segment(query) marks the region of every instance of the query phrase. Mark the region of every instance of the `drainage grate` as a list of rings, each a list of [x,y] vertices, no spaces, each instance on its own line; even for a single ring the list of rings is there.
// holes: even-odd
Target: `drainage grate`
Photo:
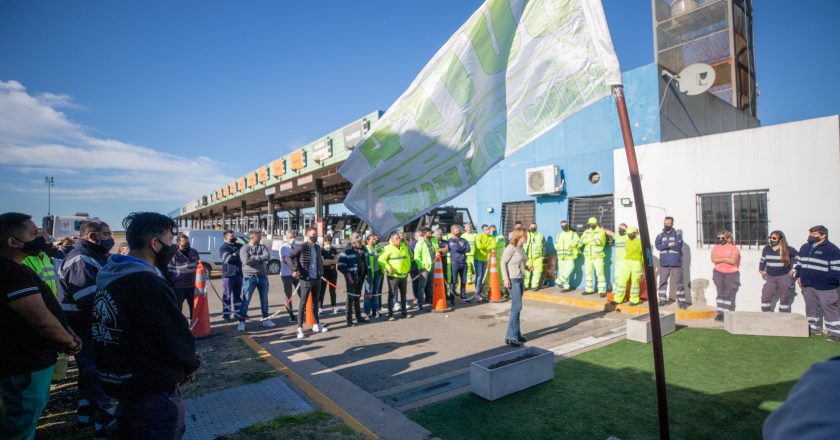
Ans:
[[[399,407],[459,388],[469,385],[470,380],[469,373],[465,373],[460,375],[451,377],[442,381],[383,396],[382,400],[394,407]]]

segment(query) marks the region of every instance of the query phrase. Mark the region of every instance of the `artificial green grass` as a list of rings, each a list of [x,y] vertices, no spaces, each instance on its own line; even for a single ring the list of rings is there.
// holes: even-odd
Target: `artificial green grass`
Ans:
[[[242,429],[238,433],[221,437],[217,440],[289,440],[300,439],[323,440],[363,440],[364,436],[350,428],[335,417],[319,410],[298,415],[283,416]]]
[[[471,394],[461,396],[410,414],[411,418],[444,440],[467,439],[605,439],[612,435],[624,440],[659,438],[652,354],[652,346],[624,340],[561,362],[555,365],[556,377],[551,381],[492,402]],[[663,338],[670,414],[671,437],[681,439],[760,439],[763,421],[770,412],[781,404],[796,381],[812,364],[840,354],[840,345],[828,342],[823,338],[784,338],[731,335],[721,330],[684,328]]]

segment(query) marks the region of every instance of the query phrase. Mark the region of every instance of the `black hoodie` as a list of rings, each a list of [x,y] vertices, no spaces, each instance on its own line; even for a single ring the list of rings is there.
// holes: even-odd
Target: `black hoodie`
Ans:
[[[93,309],[92,341],[99,379],[103,381],[105,390],[111,396],[121,399],[143,397],[173,390],[189,374],[199,368],[199,360],[195,351],[195,344],[188,322],[179,309],[172,286],[161,274],[159,270],[144,261],[131,256],[113,255],[98,274]]]

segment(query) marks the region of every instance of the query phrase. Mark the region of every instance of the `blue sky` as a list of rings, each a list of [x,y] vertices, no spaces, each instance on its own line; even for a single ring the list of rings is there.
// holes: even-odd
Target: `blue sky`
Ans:
[[[62,215],[84,210],[117,226],[124,215],[133,210],[169,211],[205,192],[371,111],[386,109],[405,89],[429,59],[482,2],[478,1],[429,0],[410,2],[388,0],[295,2],[278,1],[86,2],[9,0],[0,2],[0,211],[17,210],[41,218],[47,211],[45,175],[55,176],[52,211]],[[794,8],[788,0],[755,1],[755,36],[760,118],[765,125],[840,113],[840,91],[833,82],[840,77],[840,64],[834,47],[840,39],[840,1],[810,0]],[[653,62],[651,13],[649,0],[603,0],[608,21],[623,71]]]

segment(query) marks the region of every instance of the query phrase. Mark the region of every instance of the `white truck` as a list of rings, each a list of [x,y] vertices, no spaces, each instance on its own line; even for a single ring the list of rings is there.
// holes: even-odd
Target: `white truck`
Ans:
[[[59,240],[66,237],[73,238],[78,238],[81,224],[91,218],[87,213],[79,212],[74,215],[57,215],[44,217],[42,221],[42,228],[55,240]]]

